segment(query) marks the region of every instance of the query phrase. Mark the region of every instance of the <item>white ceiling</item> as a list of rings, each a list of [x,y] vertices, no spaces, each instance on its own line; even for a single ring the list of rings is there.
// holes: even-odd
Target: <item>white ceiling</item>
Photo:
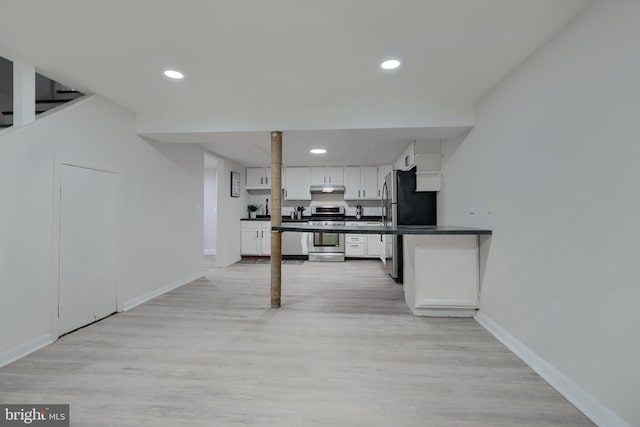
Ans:
[[[370,165],[391,164],[407,146],[412,139],[439,139],[456,138],[468,132],[470,127],[459,127],[455,128],[412,128],[378,129],[283,131],[283,163],[288,166],[303,165],[317,166],[326,165]],[[172,143],[198,143],[209,151],[248,166],[268,166],[270,162],[270,131],[256,131],[254,132],[239,132],[160,135],[162,141]],[[308,152],[312,148],[326,148],[327,154],[315,155]],[[146,135],[154,140],[156,135]]]
[[[41,73],[89,93],[98,93],[137,113],[137,131],[160,141],[191,142],[202,137],[211,149],[233,150],[220,141],[232,138],[226,132],[283,130],[385,128],[456,127],[469,125],[469,114],[456,115],[458,111],[466,111],[486,92],[576,16],[591,0],[239,0],[113,0],[109,1],[59,0],[52,2],[29,0],[3,0],[0,16],[0,55],[33,62]],[[398,57],[404,65],[394,72],[383,72],[378,64],[387,57]],[[169,66],[185,72],[185,81],[168,81],[161,72]],[[293,145],[297,136],[311,138],[318,136],[292,133],[288,139]],[[361,144],[344,140],[339,147],[346,152],[348,144]],[[394,145],[392,140],[374,143]]]

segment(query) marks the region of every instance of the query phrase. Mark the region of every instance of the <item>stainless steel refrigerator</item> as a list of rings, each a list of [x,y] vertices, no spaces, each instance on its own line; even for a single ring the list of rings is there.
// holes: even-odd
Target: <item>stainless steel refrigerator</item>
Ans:
[[[437,192],[416,192],[416,177],[415,168],[408,171],[402,171],[394,170],[386,176],[382,192],[382,211],[383,219],[387,225],[437,225]],[[386,257],[386,267],[389,274],[396,282],[403,283],[403,270],[402,235],[389,235],[387,240]]]

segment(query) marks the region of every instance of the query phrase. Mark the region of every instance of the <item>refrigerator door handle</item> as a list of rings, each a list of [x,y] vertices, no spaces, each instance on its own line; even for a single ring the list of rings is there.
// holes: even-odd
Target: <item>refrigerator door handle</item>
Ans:
[[[381,213],[383,221],[383,225],[387,227],[388,219],[388,201],[389,203],[388,197],[389,193],[388,192],[388,187],[386,181],[385,181],[382,188],[381,201]]]

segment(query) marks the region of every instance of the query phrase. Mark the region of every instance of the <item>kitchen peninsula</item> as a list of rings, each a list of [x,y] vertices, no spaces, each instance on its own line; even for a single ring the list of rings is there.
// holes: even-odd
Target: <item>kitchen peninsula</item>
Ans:
[[[492,230],[457,226],[377,226],[317,225],[290,223],[272,227],[272,231],[285,232],[310,232],[374,234],[388,234],[403,235],[404,283],[405,301],[413,314],[418,316],[471,317],[476,313],[479,303],[480,281],[480,236],[491,236]]]

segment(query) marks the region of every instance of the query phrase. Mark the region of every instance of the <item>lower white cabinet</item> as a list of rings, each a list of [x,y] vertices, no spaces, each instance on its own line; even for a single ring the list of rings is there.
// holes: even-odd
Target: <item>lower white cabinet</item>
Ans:
[[[374,234],[367,234],[367,247],[366,256],[374,258],[379,258],[382,252],[384,243],[382,235]]]
[[[404,281],[403,288],[407,305],[416,316],[472,317],[478,309],[479,295],[478,235],[404,235],[403,239]]]
[[[345,234],[345,256],[360,257],[364,257],[366,253],[366,235]]]
[[[257,255],[266,256],[270,255],[271,225],[269,221],[241,221],[241,255]]]
[[[345,256],[350,257],[375,258],[380,258],[382,253],[383,243],[380,239],[380,235],[376,234],[345,234]],[[371,222],[359,221],[357,222],[346,222],[346,226],[382,226],[382,223],[378,222]]]

